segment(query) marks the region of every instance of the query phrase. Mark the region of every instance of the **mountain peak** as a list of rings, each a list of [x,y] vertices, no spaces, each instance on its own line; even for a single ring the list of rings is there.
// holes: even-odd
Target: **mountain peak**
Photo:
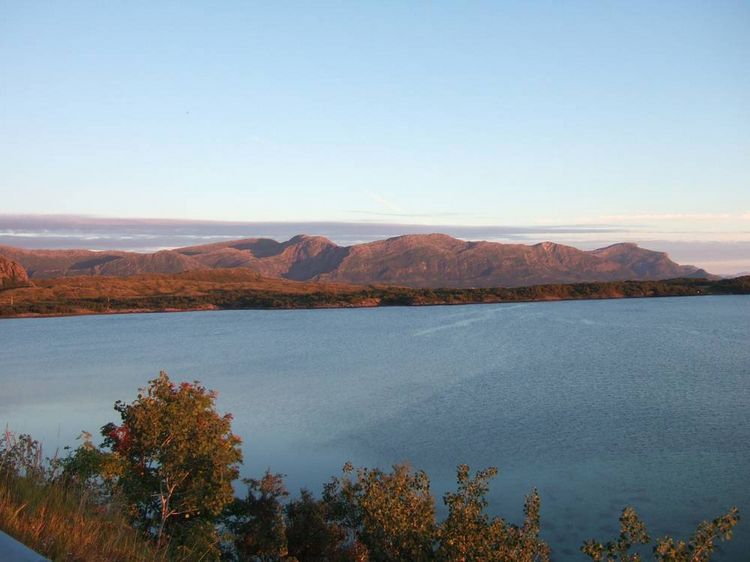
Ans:
[[[619,242],[621,243],[616,243],[597,249],[597,251],[600,251],[614,249],[641,249],[637,243],[629,242]]]
[[[509,287],[535,284],[667,279],[681,277],[710,277],[704,270],[675,263],[665,253],[648,250],[628,242],[588,251],[548,241],[534,245],[508,244],[485,241],[469,242],[439,233],[406,235],[352,246],[339,246],[325,237],[299,234],[284,242],[266,238],[238,240],[146,254],[127,252],[110,252],[27,250],[0,247],[0,254],[20,263],[33,278],[85,275],[132,275],[142,273],[166,273],[207,269],[249,268],[263,276],[303,281],[318,281],[366,284],[383,284],[416,287]]]
[[[315,235],[297,234],[288,240],[285,244],[290,245],[302,243],[306,243],[315,242],[333,246],[337,245],[329,239],[323,236]]]

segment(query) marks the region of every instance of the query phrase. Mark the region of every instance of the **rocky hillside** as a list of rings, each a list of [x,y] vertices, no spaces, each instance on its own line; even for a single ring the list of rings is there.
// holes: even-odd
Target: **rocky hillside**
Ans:
[[[17,263],[6,258],[0,255],[0,289],[9,288],[20,287],[29,285],[29,279],[27,273],[23,267]]]
[[[324,237],[299,235],[283,243],[268,239],[246,239],[144,254],[124,252],[97,252],[82,250],[26,250],[0,246],[0,254],[23,265],[33,279],[83,275],[127,276],[145,273],[175,273],[204,269],[249,268],[264,276],[303,281],[323,281],[360,284],[384,284],[414,287],[509,287],[538,284],[635,280],[656,280],[683,277],[713,277],[704,270],[675,263],[664,253],[643,249],[634,244],[618,244],[591,251],[584,251],[568,246],[548,242],[532,245],[464,241],[440,234],[403,236],[342,248]]]

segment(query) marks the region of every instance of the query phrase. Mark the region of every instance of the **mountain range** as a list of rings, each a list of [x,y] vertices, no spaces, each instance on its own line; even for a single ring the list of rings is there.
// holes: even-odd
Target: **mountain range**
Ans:
[[[664,253],[641,248],[631,243],[621,243],[590,251],[548,242],[531,245],[460,240],[443,234],[401,236],[369,243],[340,246],[321,236],[298,235],[284,242],[263,238],[246,239],[146,253],[117,251],[65,250],[34,250],[0,246],[0,255],[20,265],[28,276],[32,279],[78,276],[128,276],[150,273],[170,274],[204,269],[250,268],[262,276],[301,281],[316,281],[357,284],[380,284],[430,288],[511,287],[540,284],[633,280],[657,280],[682,277],[695,278],[716,278],[695,266],[677,264]]]

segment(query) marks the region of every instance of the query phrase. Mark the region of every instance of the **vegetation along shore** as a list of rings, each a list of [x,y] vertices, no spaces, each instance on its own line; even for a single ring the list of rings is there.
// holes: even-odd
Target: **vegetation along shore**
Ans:
[[[34,280],[25,286],[0,289],[0,317],[6,317],[202,310],[327,308],[496,303],[562,300],[750,294],[750,276],[718,280],[696,279],[675,279],[660,281],[625,281],[538,285],[508,288],[416,288],[374,285],[359,285],[293,281],[275,278],[266,278],[248,269],[194,271],[170,275],[154,274],[125,277],[86,276]]]

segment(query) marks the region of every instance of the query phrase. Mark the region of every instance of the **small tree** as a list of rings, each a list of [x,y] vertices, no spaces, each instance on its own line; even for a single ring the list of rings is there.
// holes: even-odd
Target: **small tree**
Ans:
[[[343,528],[330,520],[330,506],[326,502],[315,499],[307,489],[301,489],[300,498],[287,504],[285,509],[287,521],[286,536],[289,556],[301,561],[312,562],[326,562],[347,560],[352,558],[346,556],[345,545],[346,534]]]
[[[734,526],[739,522],[739,510],[734,506],[729,512],[711,521],[702,521],[689,541],[676,541],[670,536],[659,538],[653,548],[654,560],[661,562],[709,562],[716,540],[731,540]],[[618,539],[603,544],[593,540],[586,541],[580,549],[594,561],[621,562],[638,562],[642,559],[638,553],[630,554],[631,547],[638,544],[644,545],[651,542],[644,523],[632,507],[626,507],[620,518],[620,534]]]
[[[127,501],[138,524],[159,540],[181,521],[194,527],[196,518],[212,522],[233,499],[232,481],[238,477],[238,465],[241,461],[240,439],[231,432],[231,414],[219,415],[215,409],[216,393],[205,388],[197,382],[175,385],[164,371],[157,378],[151,381],[146,389],[142,389],[133,403],[127,405],[119,401],[114,406],[121,416],[122,424],[109,423],[101,429],[104,439],[103,447],[110,449],[114,462],[112,479]]]
[[[540,523],[539,515],[540,499],[535,489],[526,499],[524,524],[520,527],[508,523],[498,517],[490,518],[485,511],[487,504],[486,495],[489,490],[489,480],[497,474],[497,469],[493,467],[478,472],[471,478],[468,465],[459,465],[457,469],[457,491],[444,494],[444,501],[450,512],[438,531],[440,546],[437,552],[437,559],[445,562],[478,560],[499,562],[508,560],[528,562],[545,561],[549,559],[549,547],[539,539]]]
[[[247,496],[243,499],[238,498],[226,509],[225,524],[232,536],[234,546],[240,560],[258,560],[263,562],[283,559],[287,554],[286,526],[284,519],[284,510],[281,500],[287,497],[288,493],[283,482],[283,475],[267,471],[261,479],[249,479],[243,480],[248,487]]]
[[[408,465],[395,465],[390,473],[377,469],[359,468],[353,478],[354,468],[348,463],[344,468],[344,478],[334,479],[325,488],[323,500],[331,506],[333,516],[338,519],[343,527],[350,529],[355,542],[367,548],[367,559],[381,562],[407,560],[418,562],[432,559],[435,527],[435,513],[434,500],[430,492],[429,478],[424,471],[412,471]]]

